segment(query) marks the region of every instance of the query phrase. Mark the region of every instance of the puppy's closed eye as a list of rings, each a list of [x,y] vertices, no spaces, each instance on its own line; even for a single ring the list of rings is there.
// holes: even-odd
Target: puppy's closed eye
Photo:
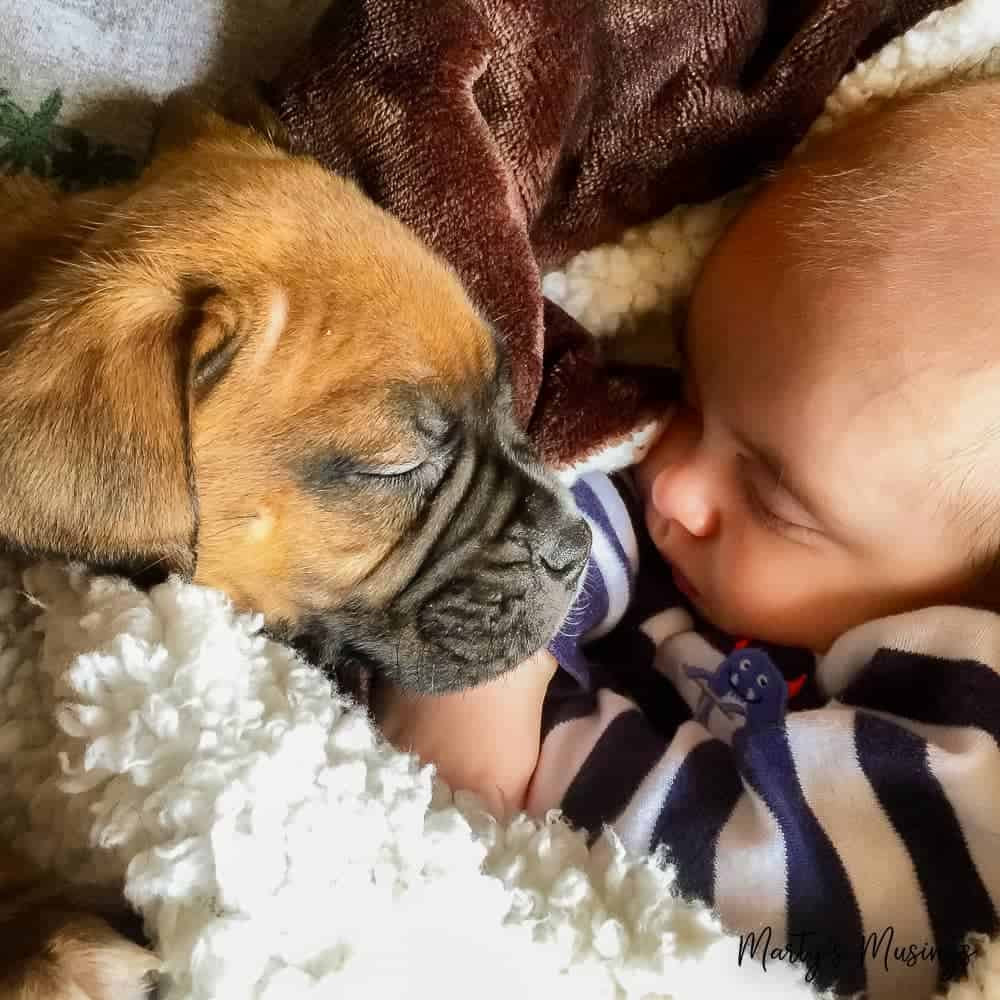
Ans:
[[[399,463],[382,466],[376,466],[359,470],[356,474],[366,478],[389,480],[404,478],[420,470],[429,461],[426,455],[421,457]]]
[[[318,496],[329,495],[339,490],[398,488],[406,485],[419,486],[435,468],[435,460],[426,453],[394,462],[363,461],[344,455],[334,453],[317,457],[300,465],[299,472],[303,484]]]
[[[319,495],[340,488],[392,488],[411,487],[415,489],[433,486],[442,476],[455,456],[461,442],[462,432],[458,423],[442,414],[423,412],[414,417],[412,443],[404,448],[396,442],[383,450],[373,446],[367,458],[347,451],[331,450],[300,463],[297,470],[304,485]]]
[[[370,478],[399,483],[414,480],[423,485],[431,484],[443,474],[457,449],[460,441],[460,432],[456,428],[446,432],[442,431],[442,437],[424,450],[419,456],[393,463],[375,463],[360,470],[358,474]]]

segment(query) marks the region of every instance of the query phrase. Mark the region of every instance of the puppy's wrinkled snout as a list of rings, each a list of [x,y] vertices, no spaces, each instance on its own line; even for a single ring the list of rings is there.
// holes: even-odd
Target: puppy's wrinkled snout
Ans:
[[[522,525],[528,546],[532,551],[536,565],[556,579],[571,585],[583,570],[590,552],[591,536],[589,527],[572,506],[572,502],[564,500],[559,491],[540,485],[527,494],[522,511]]]
[[[590,553],[592,539],[590,529],[583,519],[573,518],[560,530],[546,534],[539,552],[539,559],[544,568],[557,578],[569,581],[575,580],[583,570]]]

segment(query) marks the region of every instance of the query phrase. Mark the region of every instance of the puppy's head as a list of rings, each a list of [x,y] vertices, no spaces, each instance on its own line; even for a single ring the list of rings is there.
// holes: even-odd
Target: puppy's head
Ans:
[[[326,664],[351,657],[414,689],[443,690],[474,684],[516,663],[551,637],[575,592],[589,548],[589,532],[514,422],[504,358],[452,272],[411,234],[344,180],[208,113],[166,131],[163,149],[135,188],[61,209],[60,260],[44,261],[24,282],[19,300],[0,312],[0,539],[25,551],[58,554],[119,570],[175,572],[230,593],[239,604],[262,611],[271,628]]]

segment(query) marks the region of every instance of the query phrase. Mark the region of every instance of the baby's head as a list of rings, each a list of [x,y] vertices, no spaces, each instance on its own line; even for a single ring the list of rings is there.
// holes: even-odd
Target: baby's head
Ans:
[[[706,263],[692,299],[685,345],[687,400],[637,473],[653,538],[702,614],[730,633],[823,651],[845,629],[880,616],[939,603],[972,603],[1000,608],[1000,187],[1000,84],[984,83],[914,99],[826,137],[769,182],[735,222]]]

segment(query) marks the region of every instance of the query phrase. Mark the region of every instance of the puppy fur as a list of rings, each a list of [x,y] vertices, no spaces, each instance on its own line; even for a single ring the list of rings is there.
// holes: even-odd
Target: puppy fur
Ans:
[[[261,138],[208,114],[162,134],[160,154],[137,185],[60,200],[31,180],[9,181],[0,232],[0,255],[14,263],[0,278],[0,430],[0,470],[0,536],[32,551],[54,551],[97,564],[161,565],[183,573],[196,578],[276,617],[292,617],[302,604],[289,593],[303,564],[335,590],[354,583],[382,555],[358,517],[332,516],[294,481],[287,459],[299,458],[304,444],[353,450],[362,441],[372,455],[403,451],[395,420],[385,418],[384,385],[370,385],[387,360],[401,384],[434,378],[458,391],[477,384],[496,364],[490,333],[468,304],[458,282],[403,228],[317,164],[284,155]],[[225,391],[207,392],[227,366]],[[344,556],[360,536],[363,550]],[[231,561],[237,535],[239,566]]]
[[[160,963],[152,953],[121,933],[128,921],[119,895],[110,890],[71,888],[36,871],[26,859],[9,851],[0,850],[0,1000],[138,1000],[148,993]],[[128,928],[133,937],[138,928]]]
[[[574,595],[590,538],[563,488],[543,469],[514,419],[505,364],[494,337],[452,271],[399,222],[376,207],[355,185],[275,145],[266,137],[179,98],[170,110],[153,163],[135,185],[60,199],[30,180],[8,181],[0,194],[0,256],[15,262],[0,282],[0,544],[32,554],[52,553],[141,577],[172,572],[228,592],[238,604],[262,611],[271,629],[322,660],[360,658],[403,685],[424,689],[468,686],[513,666],[551,637]]]

